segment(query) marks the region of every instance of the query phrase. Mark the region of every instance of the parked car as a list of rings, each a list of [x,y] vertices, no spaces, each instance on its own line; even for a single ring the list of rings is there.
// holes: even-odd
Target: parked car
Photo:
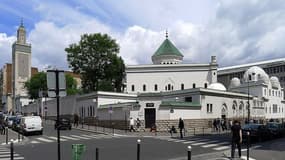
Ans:
[[[12,128],[13,121],[16,119],[16,116],[8,116],[6,119],[6,126],[10,128]]]
[[[266,125],[268,129],[269,129],[271,134],[272,134],[273,138],[276,138],[284,136],[285,132],[284,124],[283,126],[282,123],[274,122],[268,122]]]
[[[61,118],[59,121],[59,123],[56,121],[54,128],[57,129],[59,126],[59,129],[67,129],[71,130],[71,124],[70,120],[65,118]]]
[[[40,116],[23,116],[25,117],[21,117],[20,124],[20,132],[21,132],[25,135],[32,133],[39,133],[41,136],[43,133],[43,131],[42,120]]]
[[[250,134],[250,139],[253,140],[259,141],[263,141],[270,138],[271,136],[270,137],[271,132],[270,131],[265,125],[261,124],[249,123],[251,124],[247,124],[242,127],[242,135],[244,140],[246,140],[247,136],[247,132],[251,133]]]

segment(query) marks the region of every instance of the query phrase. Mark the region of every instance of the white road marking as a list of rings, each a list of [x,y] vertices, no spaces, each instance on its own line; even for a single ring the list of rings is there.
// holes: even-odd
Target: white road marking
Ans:
[[[208,144],[205,142],[201,142],[197,143],[193,143],[192,145],[194,146]]]
[[[197,141],[187,141],[182,143],[187,144],[192,143]]]
[[[38,140],[45,142],[53,142],[55,141],[44,138],[35,138]]]
[[[185,142],[187,140],[174,140],[176,141],[172,141],[175,142]]]
[[[241,159],[246,160],[248,158],[245,156],[241,156]],[[249,157],[249,160],[256,160],[256,159]]]
[[[80,138],[78,139],[83,139],[87,140],[88,139],[92,139],[90,138],[84,137],[76,135],[70,135],[71,137]]]
[[[49,136],[50,137],[46,137],[52,139],[56,141],[57,141],[57,137]],[[67,141],[67,140],[61,137],[60,136],[60,141]]]
[[[31,141],[32,144],[37,144],[41,142],[35,141]]]
[[[76,138],[65,136],[60,136],[66,139],[73,140],[78,140],[80,139]]]
[[[10,152],[9,154],[1,155],[0,154],[0,158],[6,157],[10,157]],[[14,154],[14,157],[21,156],[18,154]]]
[[[223,146],[222,147],[212,148],[215,150],[219,150],[217,151],[222,150],[229,149],[231,147],[227,146]]]
[[[223,142],[221,143],[217,143],[205,145],[201,146],[201,147],[205,148],[214,147],[219,145],[230,144],[227,142]]]
[[[20,160],[24,159],[24,157],[14,157],[14,160]],[[9,158],[1,158],[1,160],[10,160],[10,156]]]

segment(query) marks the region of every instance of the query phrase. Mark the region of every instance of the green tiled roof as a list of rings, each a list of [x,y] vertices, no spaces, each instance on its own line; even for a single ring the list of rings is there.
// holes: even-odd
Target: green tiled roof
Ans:
[[[162,104],[161,102],[160,107],[184,107],[189,108],[187,107],[192,108],[200,108],[201,106],[202,105],[198,103],[188,102],[184,102],[168,101],[162,101]]]
[[[183,56],[179,50],[173,45],[169,39],[165,39],[164,41],[157,50],[154,54],[153,56],[169,55],[182,56],[183,58]]]

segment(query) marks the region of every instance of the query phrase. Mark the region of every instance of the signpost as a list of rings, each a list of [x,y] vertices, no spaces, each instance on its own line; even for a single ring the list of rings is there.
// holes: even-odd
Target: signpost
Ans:
[[[112,118],[113,110],[112,106],[109,106],[108,113],[109,111],[110,119],[110,129],[112,126],[112,122],[111,124]]]
[[[66,85],[64,71],[55,69],[57,70],[48,70],[47,73],[47,80],[48,96],[51,97],[56,98],[57,100],[57,122],[59,122],[59,97],[60,97],[66,96]],[[58,155],[58,160],[61,160],[60,145],[60,129],[61,128],[57,127],[57,137]]]

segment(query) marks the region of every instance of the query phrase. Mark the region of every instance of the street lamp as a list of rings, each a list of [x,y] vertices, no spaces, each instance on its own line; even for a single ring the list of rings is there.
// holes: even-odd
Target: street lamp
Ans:
[[[248,72],[248,87],[247,85],[248,89],[248,100],[247,104],[248,102],[247,107],[248,114],[247,116],[248,124],[250,120],[250,105],[249,98],[250,100],[249,93],[249,85],[250,81],[252,78],[250,74]],[[252,73],[252,75],[255,75],[255,73]]]

